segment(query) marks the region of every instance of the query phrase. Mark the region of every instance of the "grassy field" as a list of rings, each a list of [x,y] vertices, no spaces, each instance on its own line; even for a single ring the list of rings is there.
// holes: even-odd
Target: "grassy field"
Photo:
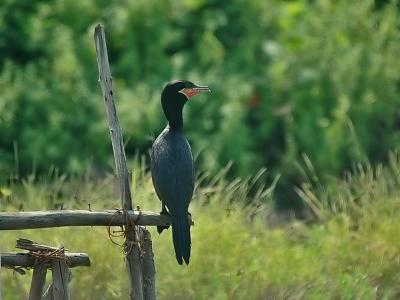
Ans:
[[[192,232],[193,249],[190,267],[178,266],[174,257],[170,231],[160,236],[151,227],[157,274],[157,290],[159,299],[397,299],[400,295],[400,241],[398,231],[400,227],[400,165],[396,157],[392,155],[390,167],[382,168],[360,167],[345,180],[332,180],[332,184],[326,188],[320,185],[310,169],[306,172],[310,179],[299,191],[311,207],[315,217],[311,220],[301,221],[296,220],[276,221],[276,217],[267,205],[259,205],[270,198],[270,190],[260,189],[251,200],[248,192],[252,188],[252,180],[226,182],[222,174],[206,186],[197,188],[191,209],[195,222]],[[127,299],[127,282],[120,248],[109,241],[105,228],[63,228],[53,229],[1,232],[1,251],[12,251],[17,238],[22,237],[45,243],[64,246],[72,251],[89,253],[93,267],[73,269],[72,299]],[[2,189],[1,210],[13,211],[22,207],[26,210],[54,208],[63,203],[65,208],[86,208],[90,202],[92,209],[112,208],[120,206],[114,180],[111,176],[101,180],[80,179],[66,179],[53,173],[45,179],[28,178],[20,185]],[[31,271],[25,276],[21,276],[8,269],[1,269],[3,300],[26,299]],[[136,203],[146,210],[159,210],[149,175],[142,169],[136,168],[133,184]],[[243,209],[243,203],[250,200],[257,204]]]

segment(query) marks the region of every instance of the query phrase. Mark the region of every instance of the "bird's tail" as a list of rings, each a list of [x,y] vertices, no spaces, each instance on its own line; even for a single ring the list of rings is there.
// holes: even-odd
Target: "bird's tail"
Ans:
[[[188,218],[189,216],[186,215],[177,217],[172,215],[172,228],[173,242],[175,250],[176,258],[178,263],[182,265],[184,260],[186,264],[189,264],[191,249],[191,245],[190,226]]]

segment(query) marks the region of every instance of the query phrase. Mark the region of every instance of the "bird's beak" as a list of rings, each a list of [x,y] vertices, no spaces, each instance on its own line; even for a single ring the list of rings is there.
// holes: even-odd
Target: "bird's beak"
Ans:
[[[211,92],[210,88],[207,86],[201,86],[195,85],[195,87],[191,88],[195,91],[199,93],[204,92]]]
[[[197,95],[203,92],[211,92],[210,88],[207,86],[202,86],[196,85],[193,87],[189,88],[185,88],[180,91],[179,92],[183,94],[189,99],[192,97]]]

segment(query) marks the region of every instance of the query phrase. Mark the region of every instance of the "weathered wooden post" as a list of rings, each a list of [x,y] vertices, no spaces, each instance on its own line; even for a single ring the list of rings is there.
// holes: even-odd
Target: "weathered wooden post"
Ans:
[[[68,286],[71,278],[71,274],[67,266],[65,261],[60,259],[52,259],[51,264],[53,283],[53,299],[68,300],[70,299],[69,287]]]
[[[112,84],[112,78],[108,58],[105,34],[103,28],[100,24],[96,26],[94,35],[99,73],[99,79],[106,107],[115,162],[117,176],[120,188],[121,196],[122,206],[125,211],[132,211],[133,205],[130,188],[130,182],[126,163],[126,159],[123,140],[121,130],[119,124],[114,102],[114,96]],[[139,236],[139,231],[147,231],[146,229],[140,228],[126,221],[125,228],[125,233],[126,239],[124,245],[124,250],[126,254],[125,258],[125,262],[130,282],[130,299],[144,299],[143,282],[143,277],[141,265],[141,248]],[[150,291],[146,292],[146,299],[155,299],[155,289]],[[154,285],[154,276],[153,279],[152,285]]]
[[[156,296],[155,277],[156,273],[154,261],[154,255],[152,249],[152,242],[150,232],[147,230],[141,230],[142,238],[141,236],[142,243],[141,245],[143,254],[141,258],[141,266],[143,277],[143,284],[144,298],[147,300],[155,300]]]
[[[47,269],[46,262],[36,259],[35,262],[31,283],[31,285],[29,293],[28,300],[39,300],[41,299],[46,280]]]

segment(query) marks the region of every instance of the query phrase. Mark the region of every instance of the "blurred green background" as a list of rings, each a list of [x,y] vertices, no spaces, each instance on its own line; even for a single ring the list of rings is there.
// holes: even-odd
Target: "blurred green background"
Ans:
[[[189,103],[184,113],[186,131],[197,159],[198,170],[214,173],[232,161],[229,177],[244,177],[266,166],[269,171],[267,181],[281,173],[278,189],[283,198],[290,198],[293,185],[301,181],[296,162],[301,162],[303,153],[307,155],[320,176],[339,175],[355,162],[366,161],[373,163],[386,160],[388,150],[396,150],[400,144],[400,77],[400,46],[398,1],[309,1],[237,0],[228,2],[208,0],[159,1],[47,0],[35,1],[1,0],[0,11],[0,174],[5,181],[12,174],[22,177],[32,173],[46,173],[52,165],[69,174],[81,174],[89,168],[102,172],[113,165],[104,107],[99,86],[93,36],[94,27],[99,21],[105,25],[121,124],[124,132],[128,158],[140,153],[147,157],[153,140],[166,124],[158,101],[163,85],[171,79],[182,78],[209,85],[213,92],[210,96],[200,96]]]

